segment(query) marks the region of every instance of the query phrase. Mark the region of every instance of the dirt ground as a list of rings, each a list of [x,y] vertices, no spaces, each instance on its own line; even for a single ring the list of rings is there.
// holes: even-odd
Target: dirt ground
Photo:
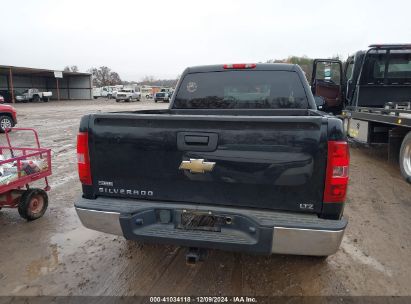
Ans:
[[[386,162],[384,153],[375,153],[376,149],[351,147],[351,179],[345,215],[350,220],[340,251],[324,261],[308,257],[274,255],[265,257],[218,251],[211,251],[207,260],[195,266],[185,265],[185,249],[171,246],[140,245],[122,238],[89,230],[83,227],[74,211],[73,204],[80,193],[80,185],[77,178],[75,140],[80,118],[84,114],[100,111],[158,108],[168,107],[165,103],[156,104],[152,101],[118,104],[113,101],[99,100],[25,104],[17,104],[19,127],[33,127],[37,129],[43,146],[53,148],[53,174],[50,179],[51,187],[49,208],[44,217],[34,222],[27,222],[20,218],[16,209],[4,209],[0,211],[0,295],[245,295],[411,295],[411,186],[401,178],[397,165]],[[4,135],[0,135],[0,141],[4,144]]]

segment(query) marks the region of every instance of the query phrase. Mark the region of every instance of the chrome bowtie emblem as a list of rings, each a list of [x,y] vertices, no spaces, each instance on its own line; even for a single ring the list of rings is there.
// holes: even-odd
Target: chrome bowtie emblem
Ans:
[[[215,166],[215,162],[207,162],[203,160],[205,159],[191,159],[188,161],[182,161],[179,168],[181,170],[189,170],[191,174],[192,173],[200,173],[211,172]]]

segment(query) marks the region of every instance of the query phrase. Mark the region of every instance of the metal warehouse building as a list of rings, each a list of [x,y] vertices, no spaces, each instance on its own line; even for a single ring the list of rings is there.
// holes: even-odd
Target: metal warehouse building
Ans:
[[[53,95],[51,99],[62,100],[92,99],[92,81],[90,73],[69,72],[65,72],[43,69],[9,66],[0,65],[0,90],[7,90],[10,94],[10,98],[15,102],[15,93],[22,93],[25,89],[36,88],[42,91],[51,91]]]

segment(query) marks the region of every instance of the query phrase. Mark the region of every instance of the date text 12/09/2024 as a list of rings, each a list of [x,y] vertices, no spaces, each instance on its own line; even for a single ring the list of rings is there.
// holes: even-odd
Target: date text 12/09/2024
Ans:
[[[255,297],[239,296],[225,297],[227,296],[197,296],[193,297],[187,296],[177,296],[169,297],[166,296],[162,297],[150,297],[150,303],[259,303]]]

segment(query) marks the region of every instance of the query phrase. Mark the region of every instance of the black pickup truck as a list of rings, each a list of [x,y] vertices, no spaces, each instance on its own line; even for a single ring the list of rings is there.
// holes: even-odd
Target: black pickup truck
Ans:
[[[273,253],[324,256],[335,253],[339,247],[348,221],[342,217],[348,181],[349,154],[341,120],[317,110],[316,101],[299,66],[285,64],[236,64],[192,67],[185,70],[180,79],[169,108],[164,110],[147,110],[86,115],[81,120],[77,145],[79,175],[82,185],[82,196],[74,204],[83,225],[91,229],[123,236],[131,240],[169,244],[198,248],[212,248],[263,254]]]

